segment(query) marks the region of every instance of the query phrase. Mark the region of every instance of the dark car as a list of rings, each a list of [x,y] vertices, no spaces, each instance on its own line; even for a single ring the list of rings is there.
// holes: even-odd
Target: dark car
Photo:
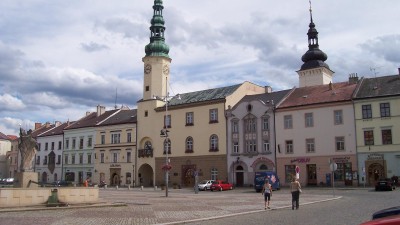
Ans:
[[[377,191],[382,190],[387,190],[391,191],[395,190],[395,185],[393,181],[394,180],[392,180],[388,178],[383,178],[378,180],[375,186],[375,190]]]
[[[64,187],[71,186],[72,184],[72,183],[68,181],[64,181],[60,180],[58,181],[56,181],[52,183],[52,186],[57,187]]]
[[[389,216],[400,215],[400,206],[395,206],[397,207],[393,207],[381,210],[376,212],[372,215],[372,219],[376,219],[385,217]]]

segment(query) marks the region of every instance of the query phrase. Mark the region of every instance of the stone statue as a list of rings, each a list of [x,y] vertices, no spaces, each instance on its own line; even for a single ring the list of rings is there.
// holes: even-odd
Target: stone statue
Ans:
[[[21,161],[20,170],[21,172],[32,171],[32,160],[34,159],[36,152],[36,148],[37,144],[36,140],[32,137],[32,130],[28,130],[28,134],[24,129],[20,128],[20,137],[18,142],[18,146],[21,156]]]

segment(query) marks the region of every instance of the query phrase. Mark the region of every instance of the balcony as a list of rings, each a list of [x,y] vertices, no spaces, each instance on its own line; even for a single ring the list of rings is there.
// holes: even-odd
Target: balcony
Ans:
[[[153,149],[139,149],[138,152],[138,157],[140,158],[149,157],[153,157]]]

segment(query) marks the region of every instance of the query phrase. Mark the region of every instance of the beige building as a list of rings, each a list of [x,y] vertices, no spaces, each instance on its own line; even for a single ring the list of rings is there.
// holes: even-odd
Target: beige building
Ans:
[[[136,150],[136,132],[137,126],[136,109],[132,110],[125,108],[118,111],[108,118],[100,123],[95,128],[96,142],[94,147],[95,153],[94,175],[92,178],[92,182],[98,184],[104,181],[107,185],[116,186],[121,186],[134,185]]]
[[[15,175],[18,171],[19,170],[18,165],[18,151],[19,153],[18,144],[18,137],[13,135],[8,135],[11,140],[11,150],[6,153],[7,163],[7,173],[10,178],[14,177]]]
[[[189,187],[194,185],[194,175],[198,173],[199,179],[217,179],[228,180],[226,163],[227,159],[226,152],[226,126],[225,111],[229,106],[233,106],[245,95],[263,93],[265,88],[247,82],[231,86],[171,96],[169,95],[168,82],[170,74],[170,66],[171,60],[168,55],[169,47],[165,44],[164,33],[165,29],[162,14],[163,7],[161,1],[155,1],[153,18],[151,22],[151,32],[150,43],[145,47],[146,55],[143,59],[144,65],[144,77],[143,98],[138,103],[138,146],[137,179],[140,185],[149,186],[165,184],[166,171],[162,168],[170,169],[168,183]],[[160,135],[161,131],[168,135]]]
[[[355,118],[357,138],[358,168],[360,172],[359,184],[374,185],[379,178],[390,178],[393,176],[400,176],[400,140],[399,138],[400,130],[400,69],[399,68],[399,74],[395,75],[372,78],[364,78],[359,89],[356,94],[354,100]]]

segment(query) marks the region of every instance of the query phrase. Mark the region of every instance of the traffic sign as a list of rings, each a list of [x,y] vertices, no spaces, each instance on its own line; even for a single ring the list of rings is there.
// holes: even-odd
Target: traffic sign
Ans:
[[[299,173],[300,171],[300,169],[297,165],[295,169],[296,173]]]
[[[333,162],[330,164],[330,170],[333,172],[337,170],[337,164]]]

